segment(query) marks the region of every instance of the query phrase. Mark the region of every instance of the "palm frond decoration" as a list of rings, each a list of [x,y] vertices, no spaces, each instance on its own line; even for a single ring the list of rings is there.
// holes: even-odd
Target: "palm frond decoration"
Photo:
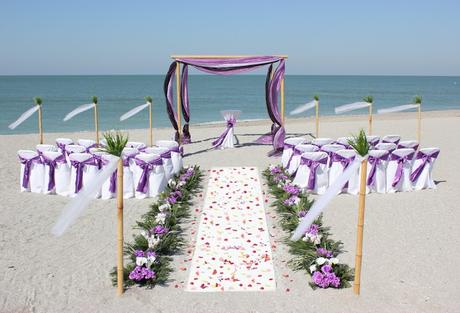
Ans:
[[[40,105],[42,104],[42,100],[41,97],[37,97],[39,96],[33,98],[34,102],[36,105]]]
[[[373,97],[369,95],[369,96],[364,97],[363,100],[365,102],[369,103],[373,103]]]
[[[102,150],[110,154],[120,157],[128,141],[128,135],[123,133],[119,131],[108,131],[103,134],[103,136],[106,141],[106,145]]]
[[[365,131],[361,129],[358,135],[354,135],[351,137],[353,138],[348,140],[348,144],[353,147],[353,148],[360,156],[364,156],[367,155],[370,148]]]
[[[152,103],[153,100],[151,96],[146,96],[145,99],[146,102],[151,103]]]
[[[415,104],[421,104],[422,102],[422,97],[420,95],[416,95],[414,98],[414,100],[413,100]]]
[[[314,97],[314,100],[319,101],[319,96],[318,95],[314,95],[313,99]]]
[[[98,99],[97,96],[92,96],[92,103],[97,104],[98,103]]]

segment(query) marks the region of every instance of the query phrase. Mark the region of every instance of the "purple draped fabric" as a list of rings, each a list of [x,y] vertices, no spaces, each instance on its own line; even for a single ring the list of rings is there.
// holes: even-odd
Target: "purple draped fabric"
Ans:
[[[397,167],[394,178],[392,184],[394,188],[400,181],[403,173],[403,169],[404,163],[405,162],[412,160],[414,155],[414,152],[402,157],[395,154],[391,154],[389,158],[393,161],[397,161]]]
[[[173,126],[176,131],[176,141],[178,138],[178,127],[177,114],[174,110],[173,105],[173,80],[175,76],[175,72],[178,62],[184,65],[182,73],[181,94],[181,108],[186,122],[183,129],[183,143],[190,142],[190,137],[189,126],[190,116],[188,92],[188,65],[192,66],[201,71],[213,74],[226,75],[237,74],[250,71],[265,65],[270,65],[267,75],[266,88],[266,101],[268,113],[273,123],[269,137],[267,137],[257,140],[273,143],[274,151],[278,152],[283,146],[285,132],[280,115],[278,111],[278,99],[281,81],[284,77],[285,67],[284,59],[276,56],[258,56],[254,57],[228,58],[203,58],[199,59],[193,58],[177,58],[171,65],[166,75],[164,85],[164,92],[166,100],[167,112]],[[279,62],[279,64],[272,77],[273,63]]]
[[[32,164],[32,163],[41,164],[42,164],[42,161],[40,155],[36,155],[38,156],[29,159],[19,156],[20,163],[24,165],[22,187],[27,189],[29,185],[30,176],[30,172]]]
[[[65,155],[61,155],[54,159],[55,160],[46,157],[44,154],[42,157],[43,163],[49,167],[49,176],[48,189],[46,190],[50,191],[54,189],[55,185],[55,169],[58,163],[66,163],[66,159]]]
[[[415,182],[418,178],[422,172],[427,163],[432,163],[438,156],[440,151],[439,150],[429,154],[425,153],[421,151],[417,152],[416,159],[421,159],[422,163],[411,173],[410,178],[411,182]]]
[[[236,123],[236,119],[233,117],[232,117],[227,120],[227,124],[226,128],[222,134],[214,141],[213,140],[212,145],[216,148],[222,145],[223,142],[229,131],[233,128]]]
[[[388,159],[388,154],[386,154],[380,157],[369,156],[368,159],[369,164],[371,165],[371,169],[370,169],[367,181],[367,185],[369,186],[373,186],[375,182],[376,174],[376,170],[378,165],[383,161],[387,161]]]
[[[302,157],[300,161],[300,165],[305,165],[309,167],[310,171],[309,177],[307,185],[307,189],[312,190],[314,189],[316,181],[316,172],[319,165],[323,164],[327,164],[327,162],[328,158],[326,157],[316,160],[308,159],[304,157]]]
[[[149,175],[150,171],[154,169],[155,166],[159,166],[163,165],[163,161],[162,161],[161,157],[149,161],[145,161],[138,159],[134,159],[136,164],[142,168],[142,173],[137,186],[136,191],[145,193],[148,185]]]
[[[76,194],[77,193],[82,189],[83,177],[83,169],[85,165],[95,166],[99,166],[98,165],[94,158],[89,158],[89,159],[82,161],[71,160],[71,164],[76,170],[76,174],[75,189],[74,189]]]

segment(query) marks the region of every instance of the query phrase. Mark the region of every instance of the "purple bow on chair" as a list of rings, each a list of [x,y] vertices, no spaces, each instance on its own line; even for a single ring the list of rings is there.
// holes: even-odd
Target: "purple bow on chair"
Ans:
[[[331,165],[333,162],[340,162],[343,168],[343,171],[354,161],[355,157],[356,156],[348,157],[349,158],[340,155],[334,152],[332,152],[330,156],[330,161]],[[346,188],[348,187],[348,183],[349,182],[345,183],[344,188]]]
[[[307,187],[307,189],[311,190],[314,189],[316,180],[316,173],[317,169],[320,164],[327,164],[327,162],[328,158],[326,157],[316,160],[309,159],[302,157],[300,161],[300,165],[305,165],[309,167],[310,171]]]
[[[376,174],[377,166],[383,161],[387,161],[388,159],[388,154],[386,154],[380,157],[369,156],[368,159],[369,164],[371,165],[371,169],[370,169],[367,181],[367,185],[369,186],[373,186],[375,183]]]
[[[176,146],[169,148],[170,153],[171,152],[180,153],[182,157],[183,153],[183,147],[181,146],[182,147]]]
[[[398,184],[401,179],[403,173],[403,169],[404,163],[412,159],[414,155],[414,152],[402,157],[395,154],[391,154],[390,156],[390,160],[392,161],[396,161],[398,162],[396,171],[395,176],[392,183],[392,187],[394,187]]]
[[[286,168],[289,168],[292,160],[294,156],[298,156],[302,154],[303,152],[295,148],[295,145],[285,144],[285,148],[286,146],[287,145],[292,146],[292,152],[290,157],[286,166]]]
[[[49,167],[49,176],[48,189],[46,190],[51,191],[55,186],[55,169],[58,163],[66,163],[66,160],[65,155],[61,155],[54,159],[55,160],[48,158],[47,157],[43,155],[42,158],[43,163]]]
[[[66,151],[66,147],[68,144],[57,142],[56,141],[56,145],[63,155],[65,156],[67,152]]]
[[[167,159],[171,159],[171,150],[169,150],[160,154],[161,158]]]
[[[146,192],[147,184],[149,176],[150,171],[154,169],[155,166],[159,166],[163,165],[163,161],[162,161],[161,157],[149,161],[145,161],[138,159],[134,159],[137,165],[141,167],[142,169],[143,170],[137,186],[136,191],[145,193]]]
[[[411,182],[415,182],[418,178],[422,172],[427,163],[429,163],[433,162],[433,160],[437,158],[439,154],[439,150],[429,154],[425,153],[421,151],[417,152],[416,159],[421,159],[423,160],[421,164],[411,173],[410,178]]]
[[[22,186],[22,187],[27,188],[28,188],[30,177],[30,172],[32,163],[41,164],[42,164],[42,161],[40,155],[36,155],[38,156],[28,159],[24,158],[20,156],[19,157],[20,163],[24,165],[23,179]]]
[[[76,171],[75,192],[76,193],[77,193],[81,190],[82,186],[83,176],[83,169],[85,165],[98,166],[98,165],[94,158],[90,158],[88,159],[83,161],[71,160],[71,166],[75,167]]]
[[[223,133],[214,141],[213,140],[212,145],[216,148],[222,145],[223,142],[229,131],[233,128],[236,123],[236,119],[234,117],[230,117],[227,121],[227,126]]]

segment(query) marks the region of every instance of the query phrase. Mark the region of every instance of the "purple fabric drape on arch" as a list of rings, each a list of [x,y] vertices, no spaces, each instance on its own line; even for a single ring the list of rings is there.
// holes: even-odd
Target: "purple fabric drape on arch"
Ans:
[[[189,65],[203,72],[220,75],[229,75],[247,72],[266,65],[270,65],[267,75],[265,87],[267,111],[272,122],[271,132],[258,142],[271,143],[273,144],[275,152],[282,149],[285,135],[285,131],[282,122],[278,107],[278,99],[281,81],[284,77],[285,69],[285,63],[283,58],[272,56],[256,56],[254,57],[228,58],[177,58],[171,65],[167,73],[164,84],[164,90],[166,101],[167,112],[172,124],[176,131],[176,140],[178,136],[178,129],[177,114],[174,110],[173,103],[173,81],[175,77],[175,71],[178,63],[183,63],[183,68],[181,78],[181,107],[184,117],[185,123],[183,131],[184,137],[182,141],[184,143],[190,142],[189,124],[190,118],[190,111],[188,93],[188,67]],[[273,74],[273,64],[279,62],[279,63]]]

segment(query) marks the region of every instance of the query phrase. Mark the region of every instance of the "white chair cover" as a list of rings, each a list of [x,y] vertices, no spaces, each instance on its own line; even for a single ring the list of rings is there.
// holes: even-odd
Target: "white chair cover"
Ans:
[[[64,154],[66,150],[65,147],[68,145],[73,144],[73,140],[69,138],[57,138],[55,141],[59,151]]]
[[[400,141],[398,144],[398,149],[405,148],[410,148],[416,150],[418,150],[419,144],[417,141],[413,140],[408,140],[406,141]]]
[[[291,158],[287,165],[287,170],[290,175],[293,175],[297,170],[300,164],[301,155],[305,152],[315,152],[320,150],[317,146],[310,144],[299,144],[294,147],[291,157]]]
[[[124,175],[123,178],[123,195],[124,199],[126,199],[134,197],[134,188],[135,188],[134,184],[133,173],[131,169],[134,165],[132,159],[140,152],[135,148],[124,148],[122,154]]]
[[[69,196],[74,197],[89,181],[93,180],[98,173],[99,169],[97,163],[91,154],[87,153],[71,153],[69,157],[71,164],[71,171],[69,189]],[[96,198],[100,196],[100,190],[97,191]],[[81,182],[81,184],[78,183]]]
[[[436,189],[436,186],[432,177],[432,172],[434,164],[439,154],[440,150],[439,148],[424,148],[419,150],[415,158],[410,178],[412,183],[415,190],[419,190],[427,188],[432,189]]]
[[[173,174],[177,174],[181,170],[183,166],[182,155],[182,149],[176,141],[168,140],[160,140],[156,141],[156,146],[161,147],[167,147],[171,152],[171,158],[173,166]]]
[[[35,146],[37,151],[40,155],[44,153],[42,152],[49,151],[58,151],[58,148],[56,146],[48,144],[39,144]]]
[[[329,138],[316,138],[312,140],[311,144],[315,145],[319,147],[320,147],[327,144],[331,144],[335,141],[333,139]]]
[[[412,186],[410,178],[413,163],[414,149],[396,149],[390,154],[387,169],[386,181],[387,189],[386,187],[388,193],[393,193],[397,191],[412,191]]]
[[[37,152],[30,150],[19,150],[17,153],[21,163],[20,176],[20,180],[21,192],[28,192],[41,193],[43,188],[44,167],[40,156]]]
[[[378,136],[372,136],[370,135],[365,137],[367,137],[367,140],[371,147],[375,147],[380,141],[380,137]]]
[[[234,128],[237,119],[242,111],[236,110],[225,110],[220,112],[223,117],[227,123],[226,128],[222,134],[215,140],[212,143],[215,148],[225,149],[226,148],[234,148]]]
[[[342,149],[344,148],[346,149],[350,149],[351,147],[348,142],[350,141],[348,140],[353,140],[353,138],[351,137],[340,137],[334,142],[337,142],[335,143],[343,146]]]
[[[154,154],[140,153],[134,157],[132,164],[132,168],[134,180],[135,196],[138,199],[143,199],[149,197],[154,197],[163,191],[167,183],[161,157],[160,155]]]
[[[306,152],[301,155],[301,161],[295,177],[293,183],[314,193],[319,194],[323,194],[327,190],[328,184],[328,157],[327,153],[323,152]]]
[[[281,162],[283,167],[286,168],[288,163],[291,159],[293,152],[294,147],[297,145],[305,143],[307,141],[305,138],[299,137],[295,137],[291,138],[288,138],[284,140],[284,144],[283,153],[281,158]]]
[[[396,145],[398,144],[401,138],[399,135],[387,135],[383,137],[382,138],[381,142],[384,143],[392,143]]]
[[[68,145],[65,147],[65,151],[68,155],[74,153],[82,153],[86,152],[86,148],[84,146],[78,145]]]
[[[389,152],[390,153],[397,149],[397,145],[392,143],[379,143],[373,148],[376,150],[385,150]]]
[[[136,142],[132,141],[126,144],[126,148],[134,148],[140,151],[142,151],[147,147],[144,143],[140,142]]]
[[[115,170],[109,178],[102,184],[100,192],[100,199],[110,199],[116,197],[117,179],[117,171]],[[104,167],[108,165],[113,158],[114,157],[106,152],[102,151],[94,151],[93,149],[92,154],[96,162],[99,162],[99,171],[101,171]]]
[[[331,164],[331,161],[330,161],[332,153],[337,151],[340,150],[344,149],[344,146],[340,144],[329,144],[321,147],[320,150],[327,153],[328,155],[328,166],[332,165]]]
[[[356,151],[349,149],[343,149],[331,153],[331,163],[329,171],[329,186],[331,186],[347,167],[352,163],[356,156]],[[354,172],[349,180],[344,186],[342,191],[345,191],[351,194],[357,194],[359,191],[359,169],[357,169],[355,174]]]
[[[170,179],[173,174],[174,170],[172,160],[171,151],[166,147],[149,147],[144,150],[145,153],[153,154],[157,154],[161,156],[163,161],[163,165],[165,170],[165,177],[167,181]]]
[[[86,151],[89,151],[90,148],[96,147],[96,141],[91,139],[78,139],[77,142],[77,144],[86,148]]]
[[[53,194],[57,193],[65,195],[67,194],[70,177],[70,170],[68,165],[66,159],[65,155],[58,151],[44,151],[42,155],[42,159],[44,167],[43,193],[48,194]]]
[[[367,185],[366,192],[386,193],[386,169],[388,160],[389,152],[386,150],[369,150],[369,154],[367,170]]]

